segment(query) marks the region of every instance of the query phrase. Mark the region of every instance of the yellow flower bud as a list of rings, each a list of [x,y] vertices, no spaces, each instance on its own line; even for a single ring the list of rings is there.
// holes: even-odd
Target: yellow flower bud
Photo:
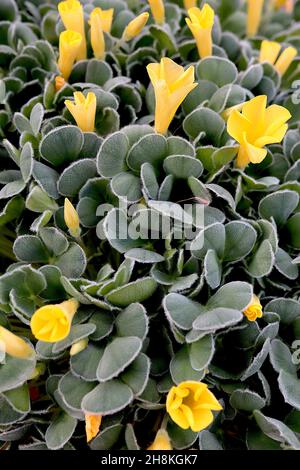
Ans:
[[[46,342],[53,343],[65,339],[69,334],[73,318],[79,306],[78,300],[71,299],[58,304],[46,305],[38,309],[31,318],[31,330],[36,339]]]
[[[85,415],[85,419],[86,427],[85,425],[86,430],[86,434],[87,442],[89,442],[98,434],[102,419],[102,415]]]
[[[87,55],[87,51],[85,34],[84,19],[83,7],[78,0],[67,0],[61,1],[58,5],[58,9],[63,23],[66,29],[74,31],[82,35],[82,41],[75,59],[80,60],[86,59]]]
[[[70,75],[80,47],[82,41],[82,37],[79,33],[69,30],[60,33],[59,44],[59,54],[58,67],[64,79],[67,81]]]
[[[291,46],[287,47],[280,55],[281,44],[273,41],[263,40],[261,44],[259,59],[259,62],[262,63],[267,62],[273,65],[280,75],[284,75],[293,61],[297,54],[297,49]]]
[[[55,88],[56,92],[60,90],[65,84],[65,79],[61,76],[56,76],[55,79]]]
[[[183,429],[191,428],[195,432],[199,432],[209,426],[212,422],[214,417],[211,410],[222,410],[222,407],[217,400],[206,384],[194,381],[186,381],[181,383],[177,386],[173,386],[168,393],[166,405],[167,411],[174,422]]]
[[[267,108],[267,96],[263,95],[254,98],[243,104],[241,112],[233,110],[228,118],[227,127],[227,132],[240,144],[237,161],[238,168],[244,168],[250,163],[260,164],[267,155],[266,145],[280,143],[283,139],[288,129],[287,121],[291,118],[291,114],[286,108],[273,104]]]
[[[74,98],[75,102],[68,100],[65,101],[65,104],[69,111],[72,115],[76,122],[78,127],[84,132],[93,132],[95,127],[95,120],[97,103],[96,96],[93,92],[89,92],[86,97],[80,92],[74,92]]]
[[[105,10],[104,10],[99,7],[96,7],[91,13],[91,17],[92,15],[96,15],[99,17],[100,21],[101,28],[103,32],[110,33],[112,25],[114,10],[113,8]]]
[[[160,429],[157,433],[154,442],[149,446],[147,450],[155,450],[153,451],[160,450],[173,450],[170,440],[169,436],[166,430],[162,429]]]
[[[253,295],[250,305],[243,311],[244,315],[246,316],[249,321],[256,321],[257,318],[261,318],[263,315],[262,306],[259,299],[256,295]]]
[[[80,221],[77,212],[72,204],[67,197],[66,199],[65,197],[64,206],[64,220],[68,228],[70,233],[73,237],[78,238],[80,235]]]
[[[186,71],[172,60],[168,58],[163,58],[160,63],[152,63],[147,66],[147,70],[154,88],[156,104],[155,115],[155,128],[156,132],[164,134],[166,133],[172,120],[178,108],[187,96],[197,85],[194,81],[194,67],[190,66]]]
[[[260,26],[263,9],[264,4],[264,0],[247,0],[247,36],[255,36],[257,33]]]
[[[105,40],[101,22],[101,18],[97,10],[101,11],[98,7],[92,11],[90,16],[91,36],[91,43],[95,58],[102,60],[105,56]]]
[[[186,22],[192,33],[195,39],[197,46],[200,58],[204,58],[212,55],[212,30],[214,22],[214,10],[207,4],[205,4],[202,9],[196,7],[188,9],[188,13],[190,18],[186,18]]]
[[[27,342],[10,331],[2,326],[0,326],[0,348],[7,354],[13,357],[21,358],[25,359],[32,358],[35,354],[33,349]]]
[[[73,344],[70,349],[70,356],[73,356],[79,353],[85,349],[87,347],[88,343],[88,339],[86,338],[85,338]]]
[[[139,35],[142,30],[146,24],[149,18],[149,14],[150,13],[144,12],[132,20],[126,27],[123,33],[122,40],[124,41],[128,41],[132,39],[136,36]]]
[[[163,0],[148,0],[148,2],[150,6],[152,14],[156,23],[161,25],[164,24],[165,20],[165,9]]]

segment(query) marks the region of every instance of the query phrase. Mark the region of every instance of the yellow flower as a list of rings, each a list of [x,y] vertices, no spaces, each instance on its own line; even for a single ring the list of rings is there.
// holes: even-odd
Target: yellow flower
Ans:
[[[257,318],[261,318],[263,315],[262,306],[259,299],[256,295],[253,295],[252,298],[250,305],[243,311],[244,315],[246,316],[248,320],[254,322]]]
[[[27,342],[10,331],[2,326],[0,326],[0,349],[11,356],[25,359],[32,358],[35,354],[35,353],[31,346]]]
[[[87,55],[87,51],[85,34],[84,19],[83,7],[78,0],[67,0],[63,1],[58,4],[58,9],[63,23],[66,29],[74,31],[82,35],[82,41],[77,54],[76,59],[79,60],[86,59]]]
[[[55,90],[58,91],[65,85],[65,79],[61,76],[56,76],[55,79]]]
[[[152,63],[147,66],[147,70],[154,88],[156,104],[155,115],[155,128],[156,132],[164,134],[166,133],[172,120],[178,108],[187,96],[197,85],[194,81],[194,67],[190,66],[186,71],[172,60],[168,58],[162,58],[160,63]]]
[[[126,27],[123,33],[122,40],[124,41],[128,41],[132,39],[136,36],[139,35],[142,30],[146,24],[149,18],[149,14],[148,12],[144,12],[135,18],[131,21],[129,23]]]
[[[85,338],[73,344],[70,349],[70,356],[73,356],[79,353],[85,349],[87,349],[86,348],[88,344],[88,340],[89,339]]]
[[[285,123],[291,118],[290,112],[284,107],[277,105],[272,105],[267,108],[267,96],[263,95],[254,98],[244,104],[241,113],[234,109],[229,117],[227,125],[227,130],[230,136],[234,138],[240,145],[237,161],[237,166],[242,169],[250,163],[261,163],[267,155],[267,151],[264,147],[270,144],[280,143],[283,139],[289,126]]]
[[[80,92],[74,92],[74,98],[75,102],[68,100],[65,101],[65,104],[69,111],[72,115],[76,122],[78,127],[84,132],[93,132],[95,127],[95,121],[96,109],[97,103],[96,96],[93,92],[89,92],[86,97]]]
[[[164,24],[165,20],[165,9],[163,0],[148,0],[148,2],[150,6],[152,14],[156,23],[162,25],[160,24]]]
[[[195,39],[200,57],[203,58],[212,55],[212,30],[214,22],[214,10],[207,4],[205,4],[202,9],[196,8],[198,7],[190,8],[188,11],[190,18],[186,18],[186,22],[193,35]]]
[[[197,6],[197,0],[183,0],[184,6],[185,9],[188,10],[191,8],[193,8]]]
[[[69,230],[71,235],[76,238],[78,238],[80,234],[80,222],[78,214],[71,202],[70,202],[68,198],[65,198],[64,205],[64,220]]]
[[[256,35],[260,25],[261,21],[262,13],[264,4],[264,0],[247,0],[247,36],[252,36]]]
[[[31,330],[36,339],[46,342],[53,343],[65,339],[69,334],[73,318],[77,310],[79,305],[78,301],[74,299],[70,299],[59,304],[46,305],[38,309],[31,318]]]
[[[86,427],[85,425],[87,442],[89,442],[98,434],[102,419],[102,415],[85,415],[85,419]]]
[[[101,8],[95,8],[91,13],[90,17],[91,35],[91,43],[95,58],[102,60],[105,56],[105,41],[102,26],[101,15],[100,17],[99,10],[101,13]]]
[[[96,15],[99,17],[100,21],[100,25],[103,32],[105,32],[110,33],[112,25],[114,10],[113,8],[105,10],[101,9],[100,7],[96,7],[91,13],[91,17],[92,15]]]
[[[263,40],[261,44],[259,59],[259,63],[268,62],[273,65],[280,75],[282,75],[287,71],[293,60],[297,54],[297,49],[291,46],[284,49],[280,55],[281,45],[278,43],[273,41]]]
[[[170,440],[169,436],[166,430],[162,429],[160,429],[157,433],[154,442],[149,446],[147,450],[155,450],[153,451],[160,450],[173,450]]]
[[[194,381],[181,382],[178,386],[173,386],[168,393],[166,406],[167,411],[174,422],[183,429],[191,428],[193,432],[198,432],[208,427],[214,419],[213,414],[211,410],[219,410],[223,409],[211,391],[210,392],[206,384]]]
[[[74,31],[68,30],[60,33],[59,44],[59,54],[58,67],[64,79],[67,81],[70,75],[79,50],[82,42],[82,36],[78,33]]]

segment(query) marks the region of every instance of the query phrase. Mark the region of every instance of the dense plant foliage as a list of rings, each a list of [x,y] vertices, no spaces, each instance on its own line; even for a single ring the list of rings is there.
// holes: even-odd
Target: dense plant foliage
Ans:
[[[300,242],[300,112],[297,89],[300,72],[298,56],[271,60],[270,51],[261,49],[263,39],[300,49],[300,2],[265,2],[258,31],[247,37],[247,2],[240,0],[208,0],[214,11],[211,50],[203,51],[192,24],[182,0],[166,1],[164,18],[144,0],[83,0],[87,58],[71,61],[70,71],[59,42],[64,29],[56,0],[1,0],[0,6],[0,309],[0,410],[0,447],[15,449],[147,449],[159,431],[173,449],[300,449],[300,390],[299,367],[300,313],[299,258]],[[154,65],[166,57],[187,69],[192,66],[188,91],[174,118],[165,94],[154,125],[162,79]],[[194,394],[200,387],[195,382],[208,385],[205,389],[215,419],[198,433],[196,406],[194,426],[184,426],[172,408],[180,392]],[[268,127],[262,116],[266,106],[279,105],[282,115],[270,115],[268,125],[280,120],[281,138],[275,125],[261,144],[243,140],[246,135]],[[95,8],[114,9],[111,26],[100,35],[90,15]],[[241,104],[260,96],[249,129],[232,121],[241,118]],[[137,15],[150,12],[142,17],[141,31],[123,30]],[[194,235],[193,240],[177,226],[183,218]],[[155,227],[157,237],[144,237],[150,219]],[[88,430],[94,439],[86,444],[85,423],[92,416]],[[157,122],[167,110],[172,118],[170,122]],[[85,129],[79,120],[88,113],[91,120]],[[171,219],[167,232],[160,233],[161,223]],[[71,319],[66,328],[60,320],[65,313]],[[192,381],[190,393],[181,384]],[[18,352],[27,345],[26,357]],[[55,312],[57,323],[49,329]],[[25,339],[26,343],[19,344],[16,337]]]

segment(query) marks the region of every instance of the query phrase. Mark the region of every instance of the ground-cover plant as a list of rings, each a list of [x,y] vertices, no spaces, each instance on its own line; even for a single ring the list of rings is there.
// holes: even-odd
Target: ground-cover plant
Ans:
[[[0,449],[53,449],[154,449],[247,450],[300,449],[300,289],[299,280],[300,221],[299,66],[300,2],[269,0],[167,0],[83,0],[47,1],[0,0]]]

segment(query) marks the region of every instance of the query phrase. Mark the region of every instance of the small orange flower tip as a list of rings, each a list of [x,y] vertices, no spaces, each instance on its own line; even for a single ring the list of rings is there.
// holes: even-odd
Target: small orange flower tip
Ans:
[[[53,343],[65,339],[69,334],[73,318],[79,306],[78,300],[70,299],[59,304],[46,305],[38,309],[31,318],[31,330],[36,339],[49,343]]]
[[[165,9],[163,0],[148,0],[149,5],[154,19],[157,24],[161,25],[165,23]]]
[[[60,89],[62,89],[65,84],[66,83],[64,78],[61,76],[56,76],[55,79],[55,89],[57,93]]]
[[[87,443],[88,443],[98,434],[100,427],[102,419],[102,415],[85,415],[85,423],[86,435]]]
[[[256,295],[253,295],[251,302],[248,306],[243,312],[249,321],[253,322],[257,320],[257,318],[261,318],[263,315],[263,311],[262,306],[259,299]]]
[[[166,134],[171,123],[179,107],[187,96],[197,85],[194,78],[194,68],[192,65],[186,70],[171,59],[165,57],[161,59],[161,63],[151,63],[146,67],[155,92],[155,130],[157,133]]]
[[[160,450],[173,450],[170,440],[169,436],[166,430],[162,429],[160,429],[157,433],[155,438],[153,442],[148,448],[147,450],[151,450],[155,451]]]
[[[126,42],[129,41],[140,34],[143,29],[148,21],[149,17],[149,13],[148,12],[144,12],[135,18],[131,21],[129,23],[126,27],[123,33],[122,40]]]
[[[24,359],[29,359],[34,358],[35,352],[33,348],[24,340],[7,329],[0,325],[0,350],[13,357]]]
[[[93,132],[95,128],[95,122],[97,103],[96,95],[92,92],[89,92],[85,98],[82,92],[74,92],[74,101],[66,100],[65,104],[67,108],[72,115],[75,120],[78,127],[84,132]]]
[[[261,163],[267,155],[266,145],[281,143],[288,129],[287,121],[291,118],[291,114],[286,108],[273,104],[267,108],[267,95],[260,95],[244,103],[241,112],[233,110],[228,118],[227,127],[228,134],[240,144],[237,160],[237,168],[244,168],[250,163],[257,164]]]
[[[195,432],[199,432],[209,426],[212,422],[214,418],[212,411],[215,410],[222,410],[222,407],[212,392],[209,390],[207,385],[201,382],[191,381],[186,381],[181,383],[177,386],[173,386],[170,390],[167,397],[166,408],[171,418],[177,425],[183,429],[190,429]]]
[[[195,7],[189,8],[188,11],[189,18],[186,18],[186,22],[190,30],[193,35],[196,42],[200,58],[211,56],[213,47],[212,38],[212,30],[214,22],[215,13],[211,6],[205,3],[202,9]]]

